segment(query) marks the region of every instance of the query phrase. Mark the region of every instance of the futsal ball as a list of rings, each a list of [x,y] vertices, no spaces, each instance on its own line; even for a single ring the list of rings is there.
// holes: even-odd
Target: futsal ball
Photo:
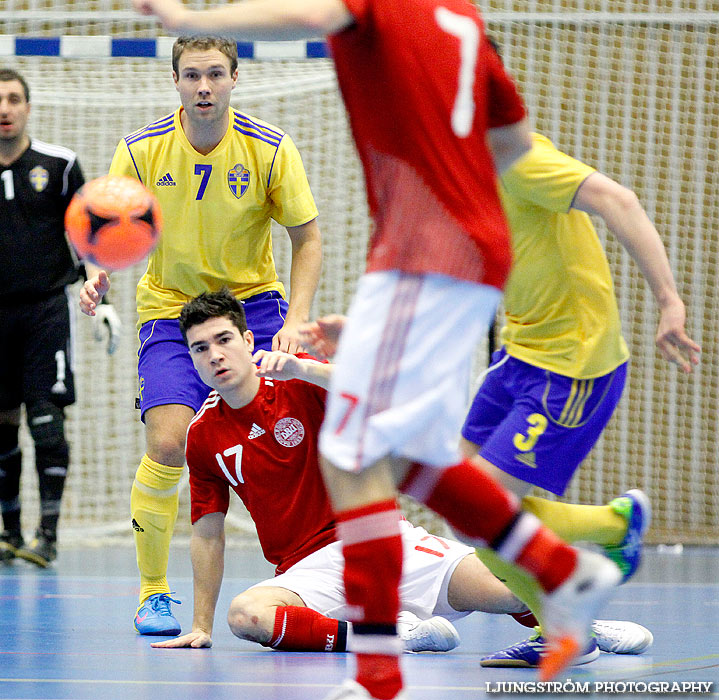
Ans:
[[[162,225],[162,217],[159,203],[153,194],[140,182],[133,178],[117,175],[107,175],[88,182],[76,192],[65,213],[65,226],[69,239],[80,257],[108,270],[121,270],[139,262],[153,250],[159,241]]]

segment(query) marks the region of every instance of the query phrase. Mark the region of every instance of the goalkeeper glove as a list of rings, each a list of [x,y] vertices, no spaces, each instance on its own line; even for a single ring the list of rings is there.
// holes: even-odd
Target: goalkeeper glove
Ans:
[[[115,310],[113,305],[103,297],[102,301],[97,307],[93,326],[95,340],[101,342],[105,336],[108,340],[107,351],[108,355],[112,355],[117,348],[121,333],[122,327],[122,323],[119,316]]]

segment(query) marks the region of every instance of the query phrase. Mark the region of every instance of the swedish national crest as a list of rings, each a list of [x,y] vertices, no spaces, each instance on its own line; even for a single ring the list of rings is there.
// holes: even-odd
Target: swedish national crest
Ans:
[[[230,190],[235,197],[239,199],[246,191],[250,182],[250,171],[241,164],[237,163],[228,173],[228,185]]]

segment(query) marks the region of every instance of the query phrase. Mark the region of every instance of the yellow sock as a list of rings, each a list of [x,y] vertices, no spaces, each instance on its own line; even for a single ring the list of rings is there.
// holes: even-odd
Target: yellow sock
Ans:
[[[477,548],[475,553],[478,557],[496,577],[503,581],[509,590],[529,607],[541,625],[542,617],[542,607],[540,601],[542,590],[538,582],[526,572],[515,565],[502,559],[492,549]]]
[[[140,604],[151,595],[170,592],[166,577],[170,543],[178,511],[178,486],[182,473],[182,468],[168,466],[157,463],[144,455],[138,468],[131,492],[131,506],[132,522],[135,538],[137,562],[141,577]]]
[[[570,543],[580,541],[592,542],[601,545],[616,545],[622,541],[627,531],[627,520],[616,512],[608,505],[597,506],[562,503],[533,496],[525,496],[522,501],[523,509],[532,513],[560,537]]]

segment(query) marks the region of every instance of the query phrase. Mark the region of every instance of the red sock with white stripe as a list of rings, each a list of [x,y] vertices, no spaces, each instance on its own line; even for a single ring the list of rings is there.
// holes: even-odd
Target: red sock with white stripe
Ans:
[[[522,625],[529,628],[533,628],[540,625],[534,614],[531,610],[527,610],[527,611],[519,613],[509,613],[514,619]]]
[[[513,562],[534,576],[545,591],[550,592],[563,582],[574,570],[576,562],[576,551],[547,529],[534,515],[521,511],[519,499],[467,459],[444,470],[414,464],[407,473],[400,489],[444,517],[455,530],[463,535],[465,540],[479,546],[489,546],[507,561]]]
[[[402,569],[402,543],[399,524],[400,516],[395,500],[388,500],[336,513],[338,539],[342,539],[345,562],[344,578],[346,597],[353,625],[353,649],[357,654],[357,682],[366,688],[373,697],[382,700],[392,700],[403,687],[398,657],[402,652],[402,643],[396,633],[396,621],[399,610],[399,597],[398,590]]]
[[[273,634],[268,646],[277,649],[288,651],[313,651],[342,652],[346,651],[348,623],[327,617],[309,608],[296,606],[280,606],[276,610]]]
[[[532,514],[526,512],[521,514],[513,531],[507,534],[506,539],[492,548],[507,561],[511,561],[534,576],[546,592],[551,592],[563,583],[575,570],[577,559],[577,552],[544,525]],[[522,539],[518,537],[515,543],[510,542],[522,525],[527,535]]]

